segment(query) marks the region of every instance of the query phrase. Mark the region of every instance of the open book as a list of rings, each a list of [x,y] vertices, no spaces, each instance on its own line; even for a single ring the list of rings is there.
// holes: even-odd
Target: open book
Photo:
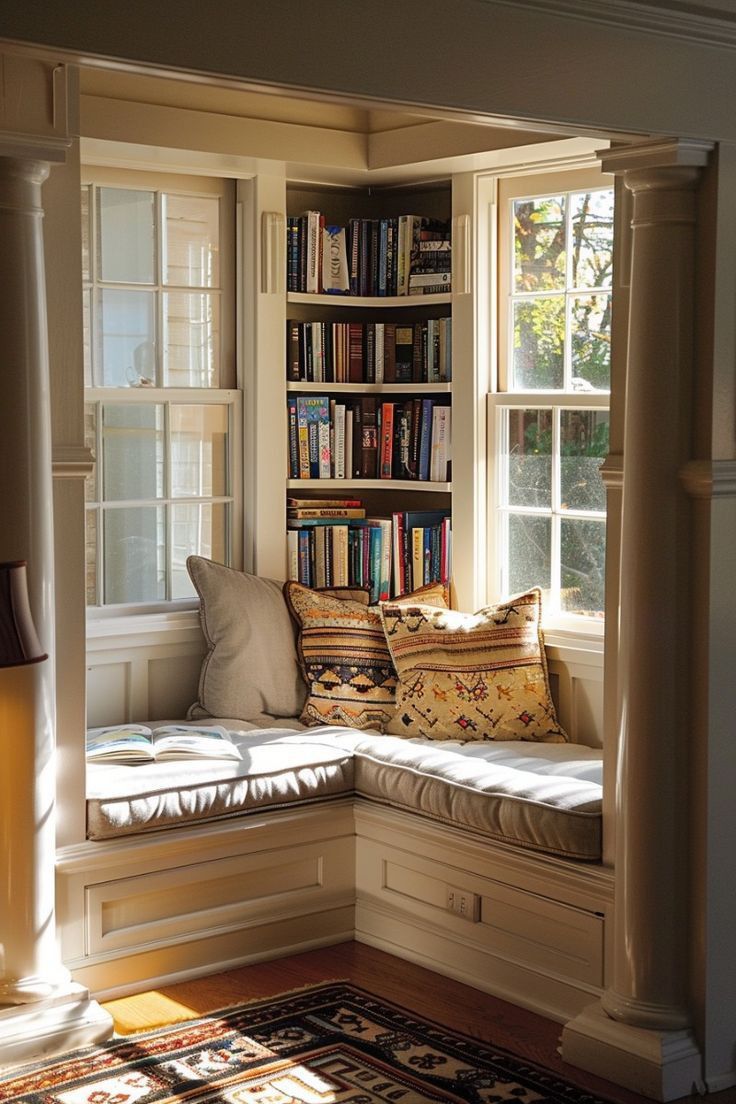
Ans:
[[[129,724],[91,729],[87,731],[86,754],[88,762],[114,762],[133,763],[167,759],[205,758],[239,760],[242,756],[227,730],[219,726],[198,727],[181,725],[169,725],[154,729],[138,724]]]

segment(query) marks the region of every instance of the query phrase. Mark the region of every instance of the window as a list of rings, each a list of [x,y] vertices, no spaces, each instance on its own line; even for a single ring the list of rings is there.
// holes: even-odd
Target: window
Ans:
[[[606,499],[599,468],[609,449],[610,340],[613,245],[613,188],[601,186],[524,195],[504,181],[499,198],[499,390],[491,396],[490,434],[495,477],[490,516],[495,581],[500,594],[516,593],[537,584],[543,588],[547,616],[572,615],[601,618],[604,610]]]
[[[87,480],[87,600],[89,606],[148,606],[195,596],[184,565],[192,552],[227,563],[232,562],[235,531],[239,394],[234,389],[232,258],[222,243],[233,243],[228,188],[224,182],[184,178],[151,180],[138,174],[105,175],[102,171],[82,188],[86,419],[87,439],[96,456],[95,472]]]

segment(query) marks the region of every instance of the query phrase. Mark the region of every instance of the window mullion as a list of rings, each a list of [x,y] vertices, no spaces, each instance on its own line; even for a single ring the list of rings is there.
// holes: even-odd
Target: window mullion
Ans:
[[[163,403],[164,411],[164,489],[166,502],[164,506],[165,530],[165,549],[164,553],[165,577],[165,588],[166,600],[170,601],[172,597],[173,531],[173,512],[172,497],[173,481],[172,466],[173,462],[172,453],[171,426],[171,403],[167,401]]]
[[[101,606],[104,602],[104,566],[105,544],[104,532],[105,524],[104,495],[104,462],[102,444],[102,429],[103,407],[102,401],[95,404],[95,438],[97,491],[96,498],[98,503],[97,514],[96,554],[96,582],[95,586],[97,601]]]
[[[572,197],[569,193],[566,198],[565,209],[565,309],[563,356],[564,377],[563,382],[563,391],[572,391],[572,352],[571,347],[572,325],[572,306],[573,302],[572,291],[573,282],[571,249],[573,240],[572,231]]]
[[[560,524],[561,498],[561,415],[560,408],[552,409],[553,428],[552,445],[552,492],[551,541],[551,559],[550,582],[555,612],[559,612],[561,604],[560,598],[561,578],[561,539]]]
[[[164,370],[164,332],[163,283],[163,197],[161,191],[156,191],[154,230],[154,268],[156,283],[155,295],[156,299],[155,322],[156,331],[154,337],[156,352],[156,382],[158,387],[163,387],[165,383]]]

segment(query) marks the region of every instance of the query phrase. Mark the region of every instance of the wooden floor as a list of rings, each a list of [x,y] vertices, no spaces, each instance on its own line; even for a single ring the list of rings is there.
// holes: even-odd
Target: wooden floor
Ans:
[[[126,1034],[202,1016],[212,1011],[260,997],[266,997],[324,981],[346,980],[420,1015],[481,1040],[491,1042],[558,1074],[572,1083],[617,1104],[642,1104],[645,1098],[583,1072],[563,1062],[558,1053],[560,1025],[400,959],[352,941],[321,950],[237,969],[106,1003],[118,1030]],[[729,1089],[706,1098],[708,1104],[736,1104],[736,1090]],[[703,1103],[702,1097],[692,1096],[681,1100]]]

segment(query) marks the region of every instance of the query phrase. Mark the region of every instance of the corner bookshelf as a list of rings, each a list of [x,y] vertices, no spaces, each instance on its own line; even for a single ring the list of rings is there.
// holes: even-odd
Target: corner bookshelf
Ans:
[[[351,218],[388,219],[410,213],[450,222],[452,213],[452,191],[449,181],[438,185],[416,189],[317,189],[287,186],[287,215],[296,216],[313,209],[323,212],[328,224],[348,226]],[[452,317],[452,292],[404,295],[367,295],[310,293],[291,290],[285,295],[287,323],[355,322],[368,326],[373,323],[394,323],[398,326],[414,327],[415,323]],[[396,511],[452,511],[452,481],[411,478],[363,478],[347,474],[344,478],[286,478],[286,495],[304,499],[357,497],[362,501],[368,517],[390,518]],[[452,410],[452,380],[380,382],[288,379],[287,349],[283,371],[286,384],[286,397],[324,395],[335,400],[374,396],[377,403],[407,403],[416,398],[437,399]]]

